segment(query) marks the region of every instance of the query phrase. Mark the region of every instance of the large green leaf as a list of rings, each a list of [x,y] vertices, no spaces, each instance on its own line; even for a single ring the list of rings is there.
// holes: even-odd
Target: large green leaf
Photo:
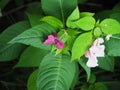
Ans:
[[[6,29],[5,30],[5,31],[0,34],[0,61],[7,61],[15,59],[17,56],[18,58],[18,56],[24,48],[25,46],[21,44],[11,44],[13,45],[8,44],[8,42],[19,34],[26,30],[26,29],[30,28],[30,26],[28,22],[26,21],[22,21],[20,22],[19,22],[11,26]]]
[[[27,90],[37,90],[36,83],[38,73],[38,69],[36,70],[32,73],[30,75],[28,79],[27,86]]]
[[[85,53],[88,49],[92,42],[92,33],[90,32],[86,32],[88,33],[84,33],[78,36],[78,37],[75,41],[72,48],[72,60],[78,59],[85,54]]]
[[[50,51],[46,50],[45,50],[33,47],[31,47],[31,46],[27,48],[22,54],[19,61],[16,65],[15,67],[37,67],[41,64],[40,63],[45,55]]]
[[[87,31],[93,29],[95,25],[95,19],[93,17],[87,16],[82,18],[81,18],[77,21],[76,22],[77,27],[83,30]]]
[[[79,63],[83,68],[86,72],[87,76],[87,82],[89,80],[91,75],[91,71],[90,66],[89,68],[86,64],[86,60],[87,62],[86,58],[81,58],[79,61]]]
[[[41,21],[43,21],[51,25],[56,28],[63,28],[63,23],[58,19],[54,17],[50,16],[46,16],[46,17],[41,18]]]
[[[65,22],[68,16],[70,15],[77,5],[77,0],[68,0],[70,1],[66,0],[41,0],[43,10],[47,15],[54,16],[58,18],[63,21],[64,25],[65,23]]]
[[[120,24],[117,20],[111,19],[107,18],[109,19],[104,19],[100,24],[100,26],[103,32],[107,34],[115,34],[120,33]]]
[[[36,26],[32,28],[27,30],[13,39],[13,40],[10,41],[10,43],[22,43],[28,45],[29,45],[40,48],[45,49],[50,49],[50,45],[43,44],[43,37],[47,37],[48,34],[51,34],[57,31],[57,29],[53,28],[53,27],[46,23],[42,23],[42,24]]]
[[[70,59],[70,57],[68,56],[63,56],[59,54],[60,55],[55,56],[55,54],[53,53],[48,54],[47,56],[45,56],[40,65],[39,70],[37,82],[37,90],[50,90],[48,89],[53,90],[69,90],[71,86],[73,79],[75,75],[76,70],[76,66],[75,62],[71,62]]]
[[[67,19],[66,25],[69,27],[74,28],[76,28],[76,24],[75,21],[80,18],[80,16],[78,6]]]
[[[120,34],[116,34],[118,35],[113,35],[110,39],[110,40],[105,42],[106,50],[107,54],[110,56],[120,56]]]
[[[107,56],[103,57],[99,57],[98,60],[99,67],[105,70],[112,71],[114,71],[114,62],[115,62],[113,57]]]

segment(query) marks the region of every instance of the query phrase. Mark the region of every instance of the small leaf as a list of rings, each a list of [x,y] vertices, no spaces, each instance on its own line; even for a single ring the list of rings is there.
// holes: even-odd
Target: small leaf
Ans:
[[[66,25],[69,27],[73,28],[77,28],[76,27],[75,21],[80,18],[80,16],[78,6],[71,14],[67,19]]]
[[[76,69],[76,64],[75,62],[71,62],[70,59],[70,57],[65,55],[61,55],[61,54],[55,56],[55,53],[51,53],[47,55],[46,55],[42,61],[39,68],[37,83],[37,90],[49,90],[47,89],[56,90],[69,90],[70,88],[75,75]],[[69,78],[68,76],[69,74]]]
[[[63,28],[63,23],[58,19],[54,17],[50,16],[47,16],[40,19],[40,20],[45,22],[56,28]]]
[[[104,56],[106,57],[99,57],[98,59],[98,63],[99,67],[105,70],[110,71],[114,71],[114,58],[109,56]]]
[[[88,16],[93,17],[94,15],[94,13],[88,12],[81,12],[80,15],[80,17],[84,17]]]
[[[115,34],[120,33],[120,23],[117,21],[113,19],[104,19],[100,24],[101,30],[106,34]]]
[[[85,53],[88,49],[91,44],[92,40],[92,33],[90,32],[86,32],[88,33],[84,33],[79,36],[78,37],[75,41],[72,48],[72,60],[78,59],[85,54]]]
[[[81,58],[79,61],[79,63],[83,68],[86,72],[87,76],[87,81],[89,81],[91,75],[91,71],[90,66],[89,68],[86,64],[86,60],[87,62],[86,58]]]
[[[95,24],[95,19],[92,17],[87,16],[82,18],[81,18],[77,21],[76,22],[77,27],[81,29],[86,31],[91,30],[94,28]]]
[[[15,66],[16,67],[37,67],[41,64],[40,63],[45,55],[50,51],[46,50],[45,50],[33,47],[31,47],[31,46],[27,48],[22,54],[19,61]]]
[[[53,28],[53,27],[46,23],[42,23],[42,24],[36,26],[32,28],[27,30],[13,39],[8,43],[20,43],[33,46],[34,47],[45,49],[50,50],[51,46],[50,48],[50,45],[43,44],[43,37],[48,36],[46,35],[51,34],[57,31],[57,29]]]
[[[37,90],[36,83],[38,73],[38,69],[36,70],[30,74],[29,79],[28,77],[27,88],[29,90]]]

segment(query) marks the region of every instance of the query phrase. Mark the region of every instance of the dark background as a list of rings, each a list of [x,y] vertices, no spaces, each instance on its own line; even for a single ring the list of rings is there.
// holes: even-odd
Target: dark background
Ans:
[[[16,68],[16,69],[12,67],[19,61],[17,60],[12,60],[14,61],[4,62],[0,62],[0,90],[27,90],[27,89],[26,85],[29,74],[36,68]],[[37,1],[41,1],[39,0],[23,0],[16,2],[17,0],[11,0],[7,5],[2,11],[4,16],[0,17],[0,32],[1,32],[9,26],[19,21],[24,20],[25,16],[24,12],[26,8],[27,4]],[[119,0],[89,0],[82,4],[80,2],[79,5],[80,11],[84,11],[95,12],[95,13],[99,12],[103,10],[108,10],[113,8],[115,4],[116,5],[119,1],[120,2]],[[104,75],[111,74],[110,77],[112,79],[114,79],[119,78],[119,74],[120,75],[118,71],[116,71],[113,73],[110,72],[104,73]],[[116,59],[119,60],[119,57]],[[103,76],[102,74],[101,77]]]

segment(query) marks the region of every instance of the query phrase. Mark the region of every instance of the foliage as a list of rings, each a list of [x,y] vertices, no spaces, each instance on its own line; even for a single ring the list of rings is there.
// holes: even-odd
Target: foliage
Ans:
[[[113,87],[111,88],[109,83],[114,83],[109,80],[107,85],[105,82],[106,79],[99,79],[101,78],[96,76],[105,72],[114,72],[116,64],[115,57],[120,55],[120,46],[119,48],[120,40],[120,20],[118,16],[120,15],[119,4],[115,6],[112,10],[108,11],[104,11],[96,14],[89,12],[81,12],[78,4],[86,2],[88,0],[69,0],[69,2],[66,0],[40,0],[42,2],[32,3],[32,5],[28,5],[28,7],[25,11],[26,17],[24,21],[21,21],[14,24],[5,29],[0,35],[0,62],[11,61],[16,59],[20,60],[18,62],[14,67],[15,68],[25,67],[29,68],[32,67],[36,69],[31,74],[28,79],[27,86],[28,90],[76,90],[76,87],[79,87],[79,90],[113,90]],[[5,6],[10,0],[1,0],[0,7],[0,16],[2,16],[2,11]],[[90,67],[86,64],[89,60],[93,60],[93,61],[92,64],[97,63],[99,67]],[[99,54],[102,46],[104,46],[105,50],[103,55],[96,55],[96,51]],[[99,44],[100,41],[97,41],[97,43],[93,43],[99,38],[103,38],[103,42]],[[94,50],[90,50],[92,46],[95,46]],[[57,46],[63,46],[63,48],[58,48]],[[115,85],[120,84],[118,80]],[[45,42],[47,39],[47,45]],[[87,73],[84,73],[84,69],[85,71]],[[97,60],[96,63],[94,60]],[[99,51],[96,50],[100,49]]]

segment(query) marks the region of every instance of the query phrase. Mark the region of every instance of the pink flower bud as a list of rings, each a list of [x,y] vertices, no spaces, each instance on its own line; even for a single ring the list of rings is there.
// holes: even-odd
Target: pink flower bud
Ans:
[[[64,43],[60,40],[58,38],[57,34],[53,34],[55,35],[49,35],[47,40],[44,41],[44,44],[55,44],[56,48],[61,49],[64,47]]]

